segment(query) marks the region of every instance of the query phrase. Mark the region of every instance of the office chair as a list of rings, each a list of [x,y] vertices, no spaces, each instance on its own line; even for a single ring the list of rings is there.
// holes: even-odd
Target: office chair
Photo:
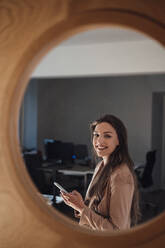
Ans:
[[[156,150],[152,150],[154,151],[148,151],[146,155],[146,161],[145,165],[135,169],[135,173],[136,173],[139,186],[139,191],[141,200],[140,201],[140,206],[142,215],[142,219],[140,223],[139,224],[148,220],[156,216],[158,207],[153,198],[153,192],[146,192],[142,190],[150,187],[153,185],[153,181],[152,174],[154,166],[156,159]]]
[[[135,172],[137,176],[138,182],[140,187],[145,188],[147,188],[153,185],[153,180],[152,175],[153,169],[156,159],[156,150],[151,151],[147,152],[146,157],[146,161],[145,165],[135,169]]]

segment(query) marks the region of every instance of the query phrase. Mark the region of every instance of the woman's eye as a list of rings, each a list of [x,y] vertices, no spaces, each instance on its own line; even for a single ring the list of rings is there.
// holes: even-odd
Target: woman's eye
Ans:
[[[99,137],[99,135],[97,134],[93,134],[93,137]]]
[[[111,138],[113,136],[107,135],[103,136],[106,138]]]

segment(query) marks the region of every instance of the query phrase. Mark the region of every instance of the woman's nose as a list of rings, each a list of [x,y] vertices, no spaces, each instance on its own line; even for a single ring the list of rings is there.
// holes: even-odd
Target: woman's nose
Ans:
[[[101,136],[99,136],[97,140],[97,143],[100,145],[104,143],[104,138]]]

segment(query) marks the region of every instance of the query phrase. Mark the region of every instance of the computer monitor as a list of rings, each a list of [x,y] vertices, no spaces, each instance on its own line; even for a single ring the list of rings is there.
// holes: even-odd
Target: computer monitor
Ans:
[[[61,150],[62,148],[61,154],[61,158],[64,163],[72,163],[74,159],[73,160],[74,150],[74,144],[71,142],[62,142]]]
[[[61,149],[62,143],[62,142],[58,140],[49,139],[45,139],[44,142],[45,147],[45,151],[46,159],[49,160],[56,160],[61,159],[61,155],[62,151],[61,153],[62,147]]]
[[[47,160],[53,160],[57,161],[60,160],[61,162],[62,163],[71,162],[69,163],[73,162],[74,146],[72,142],[64,142],[57,140],[52,140],[46,139],[44,140],[45,146],[45,152]]]
[[[78,159],[83,160],[87,159],[88,155],[88,150],[87,145],[83,144],[79,144],[74,146],[74,151],[75,159]]]

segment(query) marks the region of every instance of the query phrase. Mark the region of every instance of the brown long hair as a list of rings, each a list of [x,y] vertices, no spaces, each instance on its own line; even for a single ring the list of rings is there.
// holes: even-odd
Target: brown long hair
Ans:
[[[123,163],[127,165],[129,169],[132,174],[134,181],[134,192],[131,209],[131,224],[132,226],[137,224],[139,219],[140,219],[139,196],[138,186],[136,176],[133,169],[134,165],[134,164],[129,154],[128,150],[127,131],[122,121],[113,115],[104,115],[104,116],[97,120],[93,122],[90,126],[91,130],[91,136],[93,141],[93,133],[97,125],[103,122],[109,123],[115,130],[117,134],[119,142],[119,144],[110,156],[109,159],[108,164],[102,169],[101,173],[102,174],[97,177],[95,182],[91,187],[90,192],[89,190],[88,195],[91,199],[91,197],[96,195],[98,199],[93,203],[97,205],[99,201],[102,197],[105,187],[108,181],[108,179],[110,175],[116,167]],[[89,200],[87,198],[86,200],[86,204],[88,204]]]

